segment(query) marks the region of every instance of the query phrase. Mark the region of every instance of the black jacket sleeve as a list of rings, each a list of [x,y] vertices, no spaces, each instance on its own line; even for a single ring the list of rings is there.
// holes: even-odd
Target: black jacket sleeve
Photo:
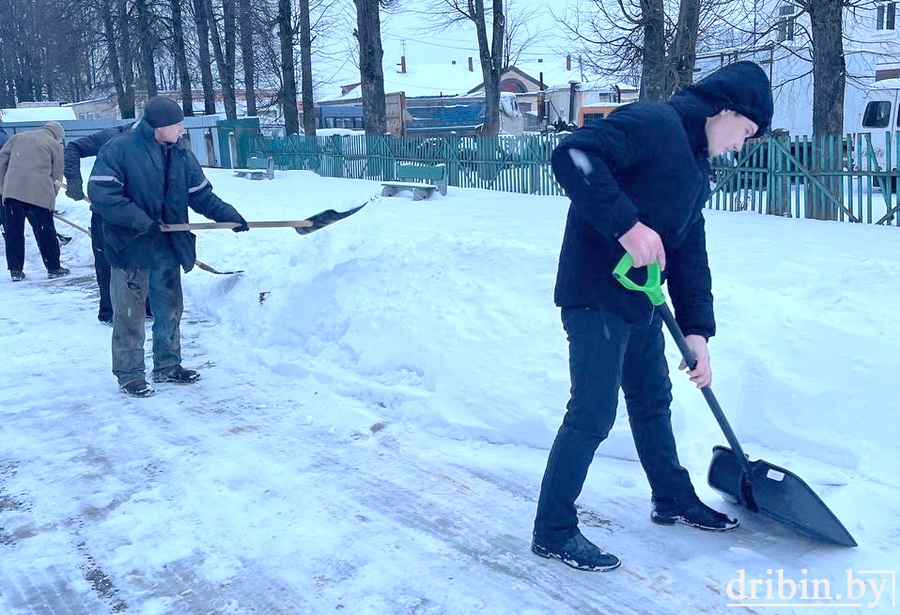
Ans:
[[[97,156],[102,146],[116,136],[129,129],[129,125],[107,128],[82,138],[69,142],[64,149],[64,175],[68,183],[81,185],[82,181],[80,163],[82,158]]]
[[[639,220],[636,206],[621,189],[615,177],[640,159],[642,146],[639,140],[611,120],[607,120],[600,124],[582,128],[575,132],[554,150],[551,161],[555,176],[571,200],[573,209],[601,234],[616,240]]]
[[[64,174],[67,184],[72,185],[82,183],[80,164],[81,157],[79,149],[76,145],[77,141],[73,141],[65,145],[64,150]],[[78,141],[84,140],[80,138]]]
[[[700,214],[683,242],[676,250],[668,254],[667,263],[667,286],[673,305],[677,321],[684,335],[698,334],[708,339],[715,334],[715,324],[711,278],[706,247],[704,218]]]

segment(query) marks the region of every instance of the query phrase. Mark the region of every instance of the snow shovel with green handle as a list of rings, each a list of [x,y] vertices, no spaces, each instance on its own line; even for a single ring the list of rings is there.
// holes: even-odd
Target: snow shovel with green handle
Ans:
[[[812,538],[848,547],[857,547],[856,541],[826,505],[804,481],[786,469],[763,460],[749,461],[710,387],[700,389],[731,448],[715,445],[707,477],[709,485],[726,499],[740,504],[755,512],[759,512]],[[627,289],[645,293],[660,314],[689,368],[693,369],[697,362],[665,300],[661,285],[661,274],[659,263],[651,263],[647,268],[647,280],[641,285],[627,276],[633,267],[632,257],[626,253],[613,270],[613,276]]]

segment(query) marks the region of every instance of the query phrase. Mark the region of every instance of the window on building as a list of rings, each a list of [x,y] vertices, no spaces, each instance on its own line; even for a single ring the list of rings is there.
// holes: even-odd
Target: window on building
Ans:
[[[864,114],[863,123],[863,128],[884,128],[888,126],[890,122],[891,104],[889,101],[872,101],[867,104]]]
[[[895,30],[896,6],[896,2],[880,2],[876,4],[876,30]]]
[[[795,25],[796,15],[798,8],[792,4],[784,4],[779,7],[779,15],[777,37],[777,41],[793,41],[795,34]]]

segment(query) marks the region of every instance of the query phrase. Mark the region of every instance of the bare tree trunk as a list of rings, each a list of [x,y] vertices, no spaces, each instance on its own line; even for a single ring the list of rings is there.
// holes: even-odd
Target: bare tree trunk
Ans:
[[[644,101],[661,101],[667,99],[669,91],[665,41],[665,18],[662,0],[640,0],[644,33],[643,39],[642,68],[640,88],[640,99]]]
[[[134,5],[139,36],[139,61],[142,80],[146,90],[148,98],[156,96],[158,92],[155,72],[154,51],[155,46],[152,39],[151,21],[152,23],[151,9],[147,0],[136,0]]]
[[[485,93],[485,121],[481,136],[488,137],[497,137],[501,129],[500,112],[500,77],[502,73],[503,49],[505,29],[505,17],[503,11],[503,0],[493,0],[492,13],[492,42],[488,43],[487,30],[483,0],[476,0],[468,4],[472,10],[472,20],[475,24]]]
[[[237,33],[235,0],[223,0],[223,23],[225,50],[225,65],[227,76],[227,82],[223,81],[223,95],[225,99],[226,117],[237,118],[235,84],[236,50]]]
[[[293,52],[294,33],[292,21],[291,0],[278,0],[278,32],[280,44],[282,86],[281,97],[282,106],[285,122],[285,130],[287,134],[298,134],[300,129],[297,105],[297,94]]]
[[[247,109],[246,114],[252,117],[257,116],[257,111],[255,89],[255,75],[253,37],[253,14],[251,8],[251,0],[239,0],[240,41],[241,45],[245,97]]]
[[[846,79],[846,69],[842,43],[841,0],[813,0],[809,5],[812,33],[814,96],[813,101],[813,131],[816,136],[831,135],[838,136],[842,134],[844,117],[843,108]]]
[[[309,0],[299,0],[300,16],[301,81],[303,120],[303,128],[306,136],[316,136],[316,119],[314,105],[312,69],[312,61],[311,57],[312,49],[310,18],[310,5]]]
[[[846,69],[843,51],[842,30],[842,0],[811,0],[808,5],[811,22],[811,33],[813,57],[813,120],[814,148],[813,163],[819,177],[828,190],[811,186],[807,202],[807,217],[826,220],[836,220],[843,200],[840,172],[842,168],[843,154],[841,150]]]
[[[188,71],[184,38],[184,32],[183,17],[181,9],[181,0],[170,0],[170,5],[172,17],[173,39],[173,53],[178,76],[182,102],[182,108],[185,116],[193,116],[193,109],[191,79]]]
[[[214,11],[210,0],[206,0],[207,12],[209,19],[209,31],[219,75],[219,79],[222,90],[223,102],[227,119],[232,120],[236,118],[236,104],[234,82],[234,52],[235,28],[233,6],[233,0],[223,0],[223,23],[225,43],[225,47],[223,48]]]
[[[12,72],[8,69],[6,55],[3,51],[5,38],[3,34],[0,34],[0,107],[7,108],[15,107],[15,100],[14,93],[10,87],[12,76]],[[2,25],[6,19],[4,7],[0,7],[0,32],[2,32]]]
[[[693,73],[696,61],[696,47],[699,28],[700,0],[681,0],[678,19],[672,43],[668,55],[669,64],[672,70],[670,74],[673,78],[668,84],[667,97],[693,83]]]
[[[204,93],[204,114],[216,114],[215,95],[211,65],[211,57],[209,49],[209,34],[210,20],[206,6],[206,0],[193,0],[194,16],[198,39],[198,49],[200,64],[202,89]]]
[[[12,26],[14,13],[11,2],[0,3],[0,107],[7,108],[15,107],[16,102],[13,89],[11,85],[14,73],[11,58],[11,41],[15,38]]]
[[[35,29],[38,17],[34,3],[17,0],[5,0],[10,3],[12,20],[2,25],[5,32],[3,52],[8,53],[8,65],[11,70],[11,77],[17,101],[41,101],[43,92],[42,70],[42,42]]]
[[[127,0],[117,0],[117,29],[119,36],[120,61],[123,77],[123,95],[119,100],[120,112],[123,118],[136,118],[134,84],[133,51],[129,25],[128,5]]]
[[[357,27],[356,34],[359,44],[359,58],[365,132],[369,136],[383,136],[387,131],[383,68],[382,66],[383,54],[381,39],[379,0],[354,0],[357,10]]]
[[[106,45],[108,70],[109,69],[111,75],[119,104],[120,112],[123,118],[130,117],[134,117],[133,110],[131,116],[125,115],[122,103],[125,97],[124,85],[119,62],[119,55],[116,42],[117,38],[115,30],[113,14],[111,4],[111,0],[104,0],[100,6],[100,13]]]

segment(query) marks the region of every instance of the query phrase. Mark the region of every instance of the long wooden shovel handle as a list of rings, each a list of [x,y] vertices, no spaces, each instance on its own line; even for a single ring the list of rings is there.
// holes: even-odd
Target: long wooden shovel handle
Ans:
[[[70,226],[76,229],[89,236],[91,236],[90,231],[69,220],[57,213],[53,211],[53,217]]]
[[[227,275],[243,273],[243,270],[225,271],[220,271],[199,260],[195,260],[195,265],[201,269],[208,272],[219,275]],[[91,236],[90,231],[70,221],[54,212],[54,217],[88,235]],[[68,186],[63,182],[58,180],[54,183],[61,189],[65,190]],[[86,195],[83,199],[90,205],[90,202]]]
[[[221,229],[232,229],[240,225],[235,222],[210,222],[208,223],[188,223],[161,225],[161,231],[166,232]],[[309,220],[301,220],[297,221],[264,221],[248,222],[248,228],[275,228],[286,227],[301,228],[313,226],[313,222]]]

